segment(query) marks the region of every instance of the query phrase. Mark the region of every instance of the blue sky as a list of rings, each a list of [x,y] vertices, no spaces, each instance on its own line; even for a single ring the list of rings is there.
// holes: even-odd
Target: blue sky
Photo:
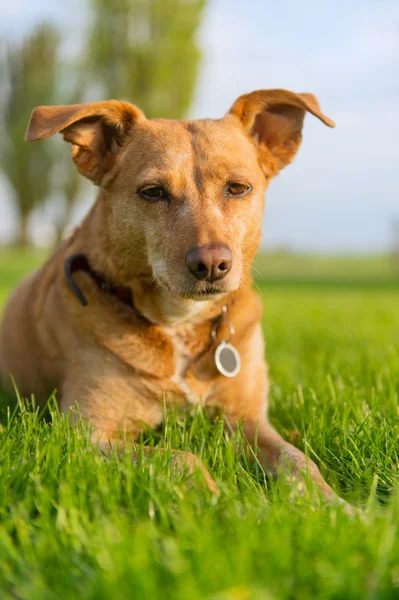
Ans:
[[[191,117],[218,117],[225,113],[236,97],[253,89],[278,87],[315,93],[325,113],[335,120],[337,127],[332,131],[311,116],[306,117],[303,143],[295,163],[284,170],[270,185],[265,213],[263,243],[267,246],[288,246],[294,249],[324,252],[373,252],[388,249],[392,238],[392,220],[399,217],[399,154],[397,143],[399,136],[399,3],[393,0],[358,1],[270,0],[209,0],[199,38],[204,57],[195,100],[190,113]],[[0,35],[19,36],[42,18],[54,20],[69,37],[82,29],[87,18],[82,12],[82,2],[71,0],[64,4],[40,0],[15,0],[0,7]],[[12,215],[3,191],[0,206],[0,238],[8,235],[12,226]]]

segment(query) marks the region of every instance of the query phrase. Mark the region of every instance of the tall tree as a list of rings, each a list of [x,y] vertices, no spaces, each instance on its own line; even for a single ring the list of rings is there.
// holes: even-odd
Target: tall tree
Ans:
[[[13,43],[6,45],[2,56],[1,65],[3,73],[1,79],[7,83],[0,92],[0,116],[5,135],[0,137],[0,167],[4,172],[13,188],[19,223],[17,242],[21,245],[28,244],[28,221],[33,210],[44,202],[49,192],[50,180],[50,173],[53,163],[51,148],[46,144],[29,144],[24,141],[24,137],[31,110],[39,104],[52,104],[54,100],[56,81],[56,66],[59,38],[55,29],[48,25],[41,25],[28,37],[19,44]]]
[[[195,37],[202,16],[205,0],[112,0],[91,0],[93,15],[92,25],[88,41],[89,66],[93,74],[93,81],[106,97],[129,100],[140,106],[149,117],[182,118],[190,105],[197,76],[200,56]]]

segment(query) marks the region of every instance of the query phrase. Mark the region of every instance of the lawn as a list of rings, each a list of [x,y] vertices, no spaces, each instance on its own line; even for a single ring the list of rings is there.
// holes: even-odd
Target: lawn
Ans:
[[[124,456],[100,457],[90,443],[84,426],[72,427],[51,402],[44,418],[25,401],[3,411],[0,444],[0,599],[22,598],[27,600],[90,599],[266,600],[357,599],[399,598],[398,392],[399,388],[399,285],[387,274],[383,278],[373,259],[358,277],[344,261],[332,272],[319,263],[317,277],[303,266],[303,278],[290,279],[289,272],[300,273],[300,261],[281,271],[268,272],[256,282],[265,306],[263,323],[272,384],[270,402],[271,419],[281,432],[316,460],[328,482],[348,500],[364,508],[364,517],[348,518],[338,506],[326,506],[311,486],[301,496],[284,481],[267,481],[258,465],[248,463],[245,439],[224,433],[221,417],[212,424],[202,412],[168,415],[163,431],[146,433],[146,443],[192,451],[199,455],[219,484],[220,497],[213,497],[199,481],[191,487],[185,477],[172,473],[167,455],[150,459],[141,456],[133,465],[128,450]],[[0,253],[0,301],[21,273],[43,259],[43,255],[7,254]],[[257,264],[270,264],[270,257],[260,258]]]

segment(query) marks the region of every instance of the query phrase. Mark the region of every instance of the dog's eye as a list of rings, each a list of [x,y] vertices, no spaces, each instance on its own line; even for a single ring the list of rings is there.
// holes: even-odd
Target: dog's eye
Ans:
[[[154,200],[164,200],[168,199],[168,195],[164,188],[163,188],[159,186],[152,186],[154,187],[150,187],[140,190],[139,193],[140,195],[147,199]]]
[[[226,190],[229,195],[236,196],[242,196],[249,192],[252,188],[249,185],[241,183],[233,182],[229,182],[226,187]]]

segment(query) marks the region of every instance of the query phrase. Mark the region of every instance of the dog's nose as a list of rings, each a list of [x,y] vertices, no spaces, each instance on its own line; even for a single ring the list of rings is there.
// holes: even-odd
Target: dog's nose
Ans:
[[[232,254],[229,248],[223,244],[212,244],[190,249],[186,255],[186,264],[189,270],[197,279],[212,282],[219,280],[226,276],[230,270],[232,265]]]

